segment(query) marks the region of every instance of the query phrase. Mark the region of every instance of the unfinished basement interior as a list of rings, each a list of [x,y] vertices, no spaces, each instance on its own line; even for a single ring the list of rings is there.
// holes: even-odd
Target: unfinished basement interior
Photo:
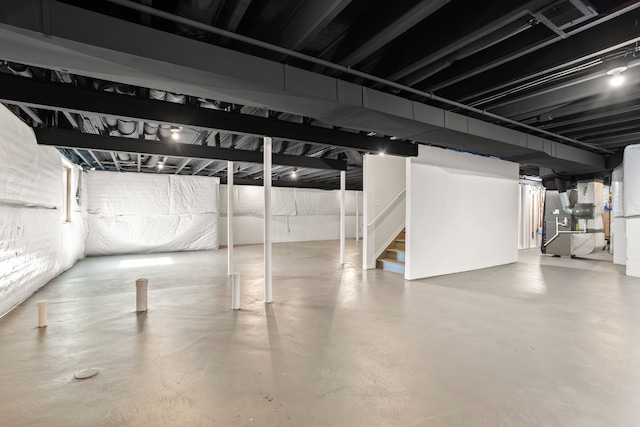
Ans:
[[[636,426],[640,404],[640,88],[640,0],[541,0],[497,2],[450,0],[2,0],[0,8],[0,320],[0,426]]]

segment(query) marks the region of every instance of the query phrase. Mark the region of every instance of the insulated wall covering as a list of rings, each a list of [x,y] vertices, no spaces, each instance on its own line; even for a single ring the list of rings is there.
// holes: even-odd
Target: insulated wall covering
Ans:
[[[272,216],[290,216],[299,215],[304,216],[327,215],[339,215],[340,209],[339,190],[327,190],[292,188],[275,187],[272,190]],[[234,216],[249,216],[262,217],[264,213],[264,188],[259,186],[248,186],[234,185]],[[346,207],[346,215],[350,216],[355,215],[356,191],[346,191],[345,203]],[[227,185],[220,185],[220,214],[226,216],[227,212]]]
[[[0,317],[6,313],[58,274],[72,266],[76,261],[84,256],[84,243],[86,236],[86,217],[77,203],[76,195],[82,195],[82,188],[78,191],[80,170],[69,163],[65,169],[60,153],[53,147],[38,147],[32,130],[0,104],[0,157],[4,166],[0,169],[0,278]],[[69,223],[64,212],[67,195],[70,203]],[[69,193],[63,183],[63,177],[69,172]]]
[[[218,245],[217,227],[218,213],[218,179],[208,177],[123,173],[96,171],[87,173],[89,232],[86,251],[87,255],[96,255],[216,249]]]
[[[339,190],[306,189],[276,187],[272,189],[272,242],[294,242],[339,239],[340,212]],[[234,245],[263,243],[264,187],[235,185],[233,189],[234,193]],[[346,191],[346,238],[356,237],[356,227],[362,230],[362,194],[358,191]],[[221,185],[219,193],[220,215],[227,217],[227,185]],[[227,245],[227,224],[226,219],[219,223],[219,243]],[[359,200],[359,217],[355,218],[356,210],[356,199]]]

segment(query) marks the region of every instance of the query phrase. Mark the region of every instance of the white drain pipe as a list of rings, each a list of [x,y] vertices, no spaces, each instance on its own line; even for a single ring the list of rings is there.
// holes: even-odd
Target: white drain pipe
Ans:
[[[136,312],[144,312],[148,310],[147,303],[147,299],[148,279],[144,278],[140,278],[136,280]]]
[[[38,326],[39,328],[46,327],[47,325],[47,301],[45,300],[41,300],[43,301],[38,301],[37,305],[38,309]]]

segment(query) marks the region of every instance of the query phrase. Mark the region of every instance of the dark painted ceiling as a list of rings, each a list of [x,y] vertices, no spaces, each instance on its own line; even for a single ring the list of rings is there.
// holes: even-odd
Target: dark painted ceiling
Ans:
[[[260,41],[266,42],[403,85],[386,84],[251,44],[187,26],[133,9],[124,0],[95,1],[67,0],[63,2],[153,28],[334,77],[573,146],[604,156],[609,169],[617,163],[625,146],[636,142],[640,134],[640,67],[640,33],[638,1],[611,0],[509,1],[494,2],[455,0],[178,0],[141,0],[136,3],[195,20]],[[182,97],[153,90],[20,64],[3,62],[0,71],[46,82],[72,85],[86,90],[107,91],[124,96],[155,98],[196,108],[210,108],[234,114],[251,115],[313,127],[332,128],[314,118],[188,96]],[[84,167],[167,173],[185,173],[218,176],[226,176],[226,162],[217,159],[199,160],[173,156],[126,154],[113,150],[86,150],[70,147],[62,151]],[[111,136],[168,141],[172,128],[145,129],[145,123],[114,121],[105,114],[56,113],[49,109],[8,106],[33,127],[66,129]],[[298,139],[275,138],[274,153],[348,162],[347,180],[351,188],[361,186],[362,152],[373,151]],[[180,142],[213,147],[261,151],[261,139],[238,133],[184,126],[180,129]],[[339,174],[338,170],[305,168],[301,162],[300,167],[285,165],[274,168],[275,180],[294,185],[336,186]],[[237,177],[258,181],[262,165],[239,162]],[[621,75],[626,80],[617,87],[611,86],[608,71],[626,66]],[[521,173],[537,175],[540,167],[521,160]],[[334,131],[364,137],[366,132],[334,127]],[[477,153],[492,156],[491,146],[477,145]],[[382,143],[390,143],[390,135],[371,135]],[[540,134],[535,128],[559,135]],[[596,173],[607,174],[607,168]]]

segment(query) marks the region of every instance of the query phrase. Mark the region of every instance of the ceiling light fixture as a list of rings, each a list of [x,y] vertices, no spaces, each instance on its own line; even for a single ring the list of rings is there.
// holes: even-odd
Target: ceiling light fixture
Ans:
[[[618,87],[622,85],[625,81],[625,77],[619,72],[617,73],[613,74],[612,73],[608,83],[613,87]]]
[[[297,168],[295,169],[291,172],[291,176],[293,179],[297,178]]]
[[[367,136],[371,137],[376,135],[377,133],[372,131],[370,132],[369,133],[368,131]]]
[[[170,132],[171,130],[171,138],[175,141],[177,141],[179,139],[180,135],[180,128],[178,127],[171,127]]]
[[[163,162],[159,162],[158,165],[158,169],[163,169],[164,165],[164,164]]]
[[[609,84],[613,87],[619,87],[624,83],[625,79],[622,74],[628,69],[629,61],[626,55],[607,61],[608,66],[610,67],[606,74],[611,77],[609,79]]]
[[[385,155],[384,151],[381,151],[377,154],[381,157],[383,157]]]

